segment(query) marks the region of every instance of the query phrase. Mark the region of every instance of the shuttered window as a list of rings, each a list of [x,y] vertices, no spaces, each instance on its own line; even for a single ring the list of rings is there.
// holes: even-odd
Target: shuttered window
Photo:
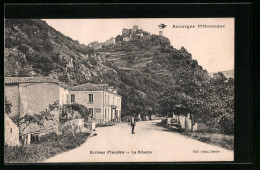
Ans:
[[[93,94],[89,94],[89,102],[92,103],[93,103]]]
[[[89,114],[91,118],[94,118],[93,108],[89,108]]]
[[[71,94],[71,103],[74,103],[75,101],[75,94]]]

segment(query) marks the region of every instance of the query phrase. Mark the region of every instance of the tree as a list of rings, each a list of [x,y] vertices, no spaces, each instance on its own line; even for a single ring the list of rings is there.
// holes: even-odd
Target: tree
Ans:
[[[7,99],[6,95],[5,98],[5,113],[7,114],[11,113],[11,111],[12,103],[8,100]]]
[[[123,42],[123,37],[121,35],[117,35],[119,36],[116,36],[115,41],[115,43],[122,42]]]
[[[53,104],[49,104],[49,110],[42,111],[39,113],[33,113],[35,114],[28,113],[24,114],[26,115],[20,116],[19,115],[12,118],[13,122],[20,128],[19,133],[20,139],[23,140],[23,136],[24,130],[32,124],[35,124],[39,126],[40,127],[44,127],[44,122],[46,121],[53,120],[54,115],[49,112],[51,111],[58,108],[59,106],[58,100],[57,102],[56,100]]]
[[[79,113],[85,121],[88,119],[89,115],[88,108],[81,104],[75,103],[71,104],[64,104],[61,110],[62,110],[61,116],[63,117],[67,117],[67,113],[68,115],[69,111],[72,115],[73,117],[74,111],[78,111]]]

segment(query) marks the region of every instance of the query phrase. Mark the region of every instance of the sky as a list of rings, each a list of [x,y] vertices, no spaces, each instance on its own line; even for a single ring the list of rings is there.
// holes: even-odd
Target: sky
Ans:
[[[91,42],[96,41],[103,42],[112,37],[115,37],[122,34],[122,29],[127,28],[129,29],[136,25],[140,28],[153,34],[159,34],[159,31],[163,31],[163,35],[170,39],[172,47],[179,49],[183,46],[186,50],[192,54],[192,58],[197,60],[200,65],[209,72],[213,72],[230,70],[234,70],[234,18],[137,18],[139,19],[132,18],[127,19],[43,19],[48,24],[65,35],[79,41],[79,43],[87,45]],[[225,25],[221,28],[199,28],[198,25]],[[167,26],[163,29],[159,29],[158,24],[164,24]],[[195,27],[187,29],[187,25],[192,25]],[[185,26],[181,28],[177,28],[178,25]]]

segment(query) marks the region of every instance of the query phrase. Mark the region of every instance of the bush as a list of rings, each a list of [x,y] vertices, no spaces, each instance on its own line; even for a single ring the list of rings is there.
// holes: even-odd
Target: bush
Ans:
[[[67,135],[58,135],[54,133],[50,133],[41,137],[40,141],[36,144],[32,144],[28,147],[23,147],[19,146],[13,147],[5,145],[5,162],[24,162],[22,163],[29,162],[40,162],[55,155],[69,150],[75,148],[79,146],[86,141],[86,139],[89,135],[89,133],[81,133],[75,134],[75,138],[71,135],[65,134]]]
[[[18,51],[19,49],[22,53],[27,54],[29,50],[28,46],[24,44],[22,44],[18,46]]]
[[[227,113],[223,115],[222,115],[219,121],[220,129],[221,132],[225,134],[233,134],[234,132],[234,115],[232,115]]]
[[[20,44],[20,41],[16,39],[8,38],[6,38],[5,43],[5,47],[7,48],[11,48]]]
[[[78,111],[78,112],[82,117],[83,118],[85,119],[83,120],[87,120],[89,115],[88,108],[81,104],[75,103],[71,104],[64,104],[61,110],[62,110],[62,117],[66,116],[69,112],[71,109],[74,114],[74,111]]]

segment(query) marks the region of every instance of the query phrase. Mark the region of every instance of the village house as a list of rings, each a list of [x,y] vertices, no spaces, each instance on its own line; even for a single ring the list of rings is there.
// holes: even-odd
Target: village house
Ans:
[[[58,126],[59,122],[59,110],[62,105],[67,103],[67,99],[69,98],[69,93],[68,86],[62,84],[58,81],[47,77],[5,77],[5,95],[7,99],[12,105],[11,109],[11,113],[7,114],[10,119],[9,122],[19,116],[20,118],[27,114],[38,114],[43,111],[47,111],[50,105],[58,101],[59,107],[56,109],[49,112],[54,115],[53,120],[44,122],[45,126],[49,128],[54,128]],[[25,128],[23,127],[19,127],[19,131],[21,135],[26,136],[28,141],[30,142],[31,134],[39,133],[41,131],[46,130],[46,128],[42,129],[42,128],[33,124]],[[6,123],[6,129],[13,123]],[[4,129],[7,131],[11,131],[12,130]]]
[[[92,84],[89,83],[85,84],[71,87],[70,91],[71,99],[71,103],[78,103],[83,105],[87,107],[88,108],[92,119],[97,123],[108,122],[121,121],[121,99],[122,97],[117,93],[117,89],[111,86],[108,86],[108,84]]]
[[[10,146],[19,146],[19,128],[11,119],[7,114],[4,114],[5,126],[5,130],[4,128],[5,134],[5,144],[9,145]]]
[[[5,77],[5,94],[6,98],[12,105],[10,113],[6,114],[5,119],[5,142],[9,145],[17,145],[17,139],[22,136],[24,137],[27,144],[30,144],[32,136],[37,136],[40,134],[44,134],[49,131],[57,129],[60,123],[61,113],[62,106],[66,104],[78,103],[87,107],[94,122],[98,122],[121,121],[121,96],[118,94],[116,89],[105,84],[90,84],[90,83],[71,87],[49,77]],[[16,125],[13,121],[17,116],[22,117],[27,114],[38,114],[43,111],[48,111],[55,116],[53,120],[45,121],[43,128],[35,124],[25,127]],[[57,108],[53,110],[48,110],[49,106],[55,103],[59,104]]]

